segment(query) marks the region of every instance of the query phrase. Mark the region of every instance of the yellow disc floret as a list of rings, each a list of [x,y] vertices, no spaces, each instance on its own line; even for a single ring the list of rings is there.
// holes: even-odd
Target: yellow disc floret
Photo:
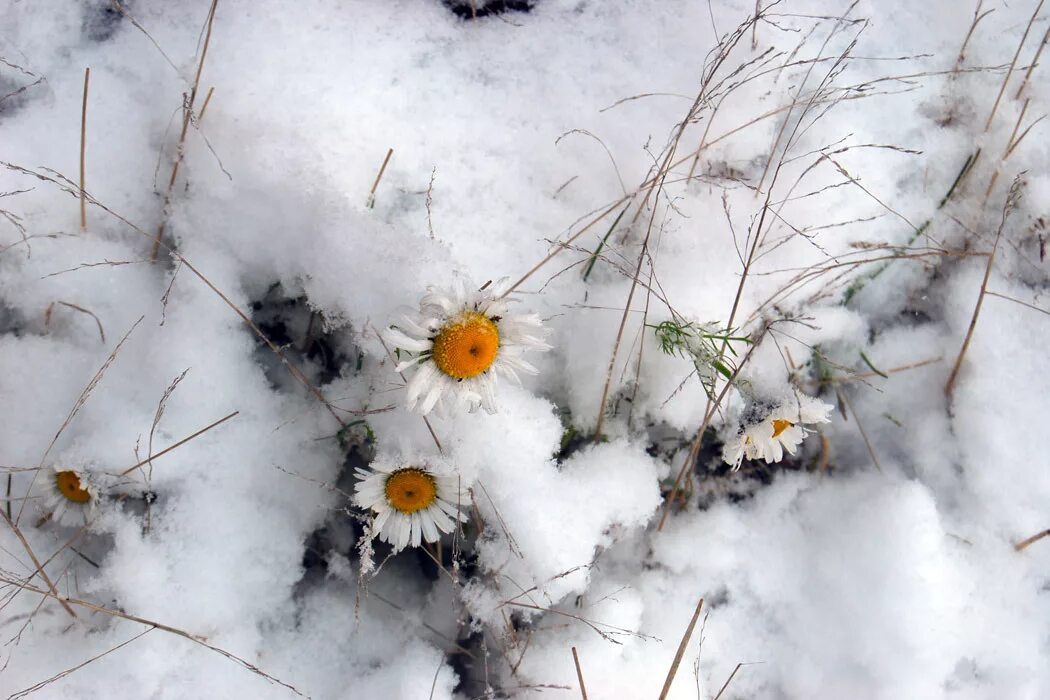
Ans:
[[[87,503],[91,497],[90,493],[83,487],[80,478],[76,472],[69,470],[56,472],[55,477],[55,481],[57,489],[66,499],[75,503]]]
[[[783,432],[794,425],[792,422],[782,419],[774,419],[772,423],[773,425],[773,438],[777,438]]]
[[[388,476],[385,483],[385,494],[387,502],[396,510],[404,514],[411,514],[426,508],[434,502],[437,496],[437,485],[433,476],[421,469],[410,467],[395,471]]]
[[[469,379],[485,372],[492,364],[496,357],[500,344],[499,329],[493,321],[482,313],[474,311],[467,311],[445,325],[433,340],[432,356],[437,367],[445,374],[456,379]]]

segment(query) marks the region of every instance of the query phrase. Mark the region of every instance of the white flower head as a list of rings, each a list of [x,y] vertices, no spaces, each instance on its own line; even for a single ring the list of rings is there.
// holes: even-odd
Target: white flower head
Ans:
[[[44,481],[44,499],[43,506],[47,515],[52,521],[71,526],[83,526],[88,521],[99,501],[99,490],[97,484],[90,474],[82,470],[77,470],[55,466],[50,468],[44,468],[40,476]]]
[[[793,455],[809,431],[804,426],[830,422],[831,405],[801,393],[796,390],[774,402],[752,402],[745,411],[744,420],[733,437],[726,441],[723,451],[723,459],[737,470],[744,458],[751,460],[763,459],[768,463],[780,462],[785,450]]]
[[[472,412],[482,407],[491,414],[496,410],[494,395],[496,375],[502,374],[519,383],[518,371],[536,375],[537,369],[522,357],[527,350],[549,350],[541,320],[536,314],[510,314],[512,299],[503,298],[510,285],[508,277],[477,291],[463,277],[456,277],[450,289],[429,288],[421,300],[418,312],[403,314],[395,325],[383,332],[384,339],[400,351],[413,354],[395,367],[399,373],[415,366],[414,374],[408,382],[406,398],[408,408],[426,415],[446,396],[452,397],[455,408],[465,408]]]
[[[358,469],[356,473],[360,480],[356,485],[353,500],[357,506],[371,510],[374,516],[368,532],[391,544],[396,552],[409,545],[417,547],[423,542],[437,542],[442,533],[452,533],[457,521],[466,521],[466,517],[459,508],[465,497],[459,476],[453,472],[449,464],[440,458],[408,459],[391,455],[378,455],[368,470]]]

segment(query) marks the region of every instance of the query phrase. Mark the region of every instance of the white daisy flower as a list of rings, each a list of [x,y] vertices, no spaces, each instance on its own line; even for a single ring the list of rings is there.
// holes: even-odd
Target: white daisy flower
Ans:
[[[451,289],[430,288],[421,300],[418,313],[405,314],[382,334],[384,339],[401,351],[414,354],[396,366],[398,373],[415,366],[415,371],[408,383],[406,399],[408,407],[426,415],[447,395],[451,396],[456,408],[466,408],[473,413],[480,406],[490,413],[495,412],[494,390],[497,372],[519,382],[518,371],[536,375],[538,370],[522,357],[527,350],[549,350],[541,320],[536,314],[509,314],[512,300],[500,298],[510,286],[509,277],[476,292],[463,278],[457,277]]]
[[[99,493],[97,486],[86,472],[57,467],[45,468],[42,475],[44,479],[44,508],[48,518],[55,522],[73,526],[82,526],[87,522],[98,503]]]
[[[374,513],[371,529],[372,534],[391,544],[396,552],[410,545],[418,548],[422,541],[437,542],[442,533],[452,533],[457,521],[466,521],[466,517],[458,508],[464,499],[459,476],[451,473],[449,466],[433,458],[423,461],[408,461],[381,456],[371,462],[369,470],[358,469],[356,473],[360,480],[356,485],[353,501],[357,505]]]
[[[803,426],[811,424],[830,422],[829,414],[834,407],[819,400],[796,391],[773,404],[755,401],[746,411],[744,423],[733,437],[725,442],[722,458],[737,470],[744,458],[751,460],[763,459],[768,463],[780,462],[785,450],[793,455],[809,431]]]

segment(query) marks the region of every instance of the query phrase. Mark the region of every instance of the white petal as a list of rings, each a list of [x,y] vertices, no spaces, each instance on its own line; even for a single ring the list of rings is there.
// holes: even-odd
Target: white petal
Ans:
[[[429,414],[440,398],[446,386],[447,382],[444,377],[438,377],[432,384],[429,391],[419,408],[419,412],[423,415]]]
[[[417,513],[410,518],[411,526],[411,543],[413,547],[419,547],[421,543],[421,516]]]
[[[420,517],[423,535],[424,539],[428,542],[437,542],[440,538],[440,534],[436,526],[434,519],[430,514],[431,508],[428,508],[420,513]]]
[[[386,341],[399,348],[415,352],[423,352],[432,349],[432,342],[428,339],[425,340],[411,337],[399,329],[391,327],[383,331],[382,335]]]
[[[424,363],[418,368],[408,384],[406,394],[406,403],[411,410],[414,407],[419,397],[425,392],[429,390],[439,371],[433,363]]]

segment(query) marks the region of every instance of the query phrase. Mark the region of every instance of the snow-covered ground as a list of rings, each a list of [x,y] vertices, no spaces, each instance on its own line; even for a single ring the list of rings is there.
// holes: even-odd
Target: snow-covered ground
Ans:
[[[1045,64],[1050,7],[1002,0],[689,0],[447,0],[123,0],[0,1],[0,573],[0,697],[125,698],[805,698],[1044,698],[1050,695],[1050,538],[1025,541],[1049,527],[1050,304],[1045,246],[1050,230],[1050,75]]]

